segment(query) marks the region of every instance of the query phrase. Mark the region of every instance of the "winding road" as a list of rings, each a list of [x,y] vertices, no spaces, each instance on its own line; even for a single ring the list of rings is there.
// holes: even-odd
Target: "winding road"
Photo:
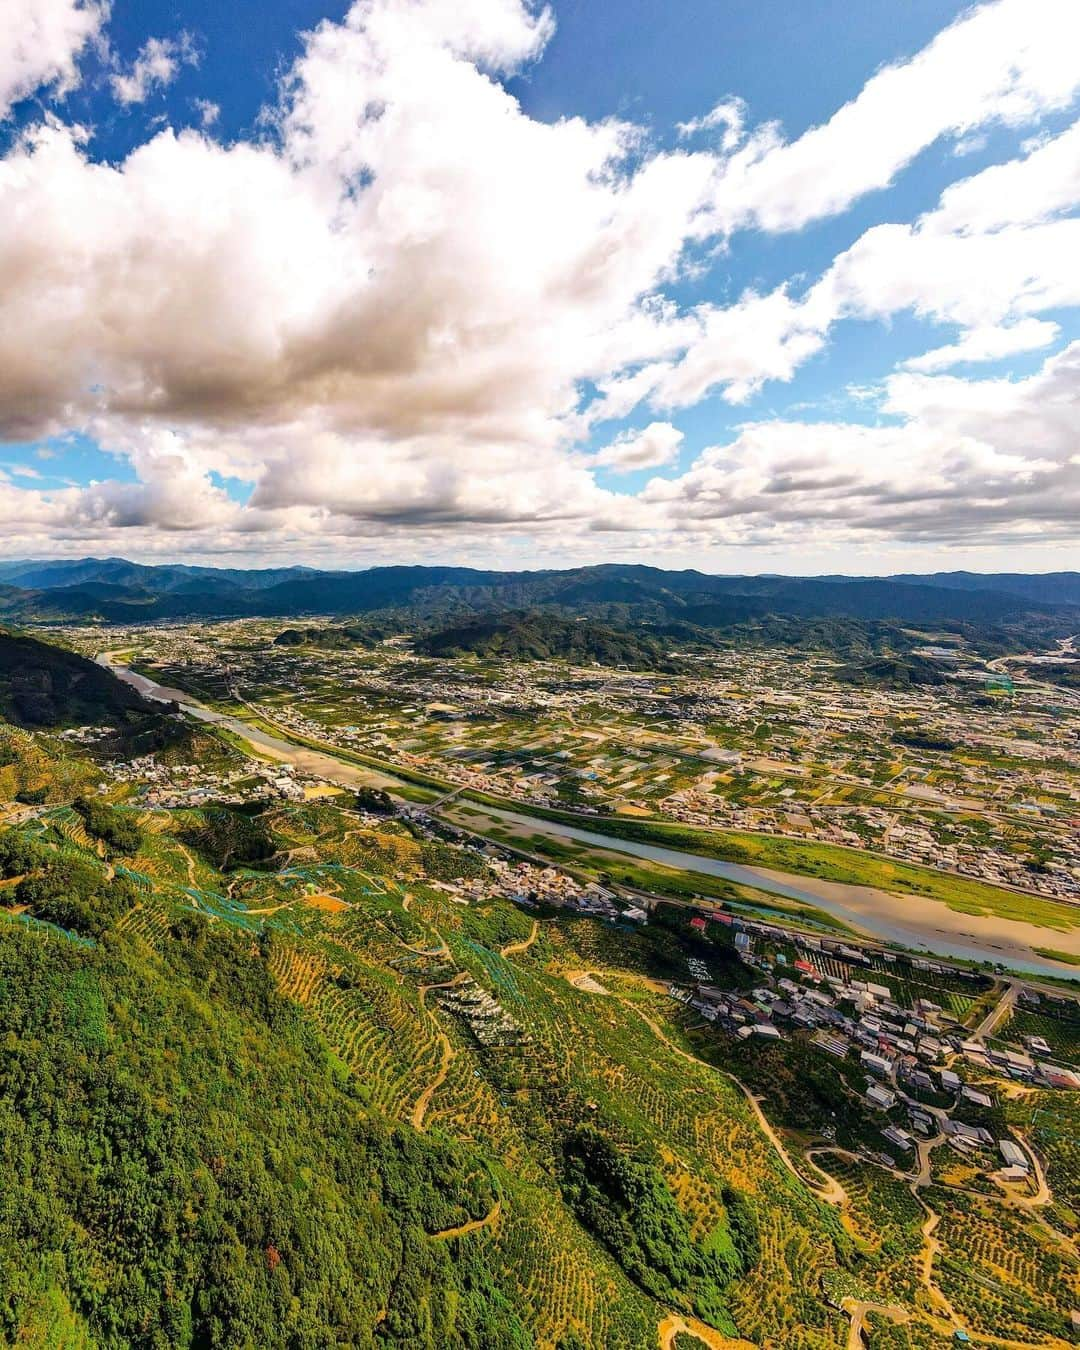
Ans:
[[[696,1056],[671,1040],[655,1020],[629,999],[619,998],[619,1002],[639,1016],[664,1046],[685,1060],[701,1066],[727,1079],[737,1087],[746,1099],[757,1123],[769,1140],[786,1169],[817,1198],[829,1204],[843,1205],[848,1197],[841,1184],[822,1169],[816,1168],[826,1180],[826,1184],[819,1187],[808,1181],[795,1164],[782,1140],[763,1112],[759,1100],[742,1081],[732,1074]]]

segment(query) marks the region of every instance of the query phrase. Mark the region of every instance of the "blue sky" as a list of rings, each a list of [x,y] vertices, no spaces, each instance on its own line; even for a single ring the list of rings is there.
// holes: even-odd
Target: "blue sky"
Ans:
[[[13,0],[16,39],[0,62],[0,513],[8,556],[92,553],[237,562],[395,560],[536,563],[624,558],[757,572],[1078,566],[1080,348],[1078,62],[1080,14],[1071,0],[910,1],[898,7],[826,0],[631,0],[617,7],[566,0],[545,10],[514,0],[359,0],[350,7],[305,1]]]

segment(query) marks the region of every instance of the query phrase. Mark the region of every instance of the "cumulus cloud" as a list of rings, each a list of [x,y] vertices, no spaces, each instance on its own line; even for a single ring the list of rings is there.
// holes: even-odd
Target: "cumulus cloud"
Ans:
[[[110,9],[105,0],[5,0],[3,17],[4,39],[0,46],[0,120],[6,117],[14,104],[47,87],[60,96],[75,87],[79,80],[77,62],[84,50],[99,36]]]
[[[782,232],[833,213],[888,182],[928,144],[1000,123],[1021,126],[1067,104],[1080,80],[1069,39],[1080,19],[1065,0],[1000,0],[971,11],[910,60],[878,72],[829,122],[788,143],[775,126],[747,130],[749,112],[733,97],[681,126],[677,149],[659,149],[640,127],[619,120],[531,119],[503,82],[541,57],[555,25],[550,10],[516,0],[356,0],[345,17],[308,33],[256,140],[215,141],[216,104],[195,99],[199,128],[158,131],[116,163],[95,159],[85,133],[49,116],[18,134],[0,164],[0,436],[27,441],[78,429],[134,468],[136,480],[50,491],[1,485],[0,521],[13,533],[99,541],[118,529],[152,552],[155,529],[240,550],[262,535],[318,551],[343,540],[451,538],[463,550],[514,531],[555,544],[590,533],[665,538],[727,530],[746,540],[795,527],[799,509],[839,530],[919,531],[931,508],[982,481],[983,520],[1032,522],[1046,484],[1049,522],[1071,499],[1067,460],[960,418],[961,392],[934,372],[1045,346],[1059,334],[1042,312],[1078,303],[1079,129],[1036,139],[1024,156],[954,184],[920,220],[871,227],[817,278],[689,307],[675,300],[692,245],[696,267],[725,267],[725,237],[740,227]],[[631,495],[600,488],[594,474],[670,466],[678,461],[683,434],[667,419],[600,439],[603,449],[580,453],[587,436],[646,401],[662,418],[719,390],[730,403],[747,404],[768,381],[790,381],[844,319],[883,320],[905,309],[960,331],[954,341],[916,358],[884,384],[889,428],[751,421],[730,445],[706,451],[689,470]],[[78,51],[100,31],[103,6],[37,0],[25,10],[81,16],[62,59],[43,37],[15,80],[0,55],[0,90],[72,83]],[[192,44],[152,38],[111,84],[121,103],[138,104],[175,77]],[[1073,377],[1048,362],[1041,395]],[[1019,384],[1015,395],[1026,410],[1040,391]],[[223,490],[223,478],[247,484],[243,501]],[[986,381],[963,386],[1006,399]]]
[[[6,435],[44,435],[97,415],[229,428],[304,423],[344,434],[359,448],[436,438],[443,454],[462,456],[489,442],[525,456],[566,441],[563,420],[575,412],[579,381],[672,352],[672,314],[654,298],[657,284],[674,269],[712,164],[708,156],[678,152],[628,163],[637,133],[619,123],[536,122],[478,65],[513,70],[543,45],[550,20],[509,0],[401,5],[389,1],[355,5],[346,23],[319,26],[287,82],[277,141],[222,146],[193,131],[164,130],[116,166],[93,161],[65,128],[44,124],[23,138],[0,164],[0,270],[9,281],[0,336],[0,415]]]
[[[941,346],[904,362],[905,369],[921,372],[933,372],[966,362],[978,363],[999,360],[1009,356],[1046,347],[1056,340],[1060,333],[1060,326],[1054,322],[1028,318],[1009,325],[974,328],[965,333],[956,343]]]
[[[789,381],[798,367],[823,347],[827,323],[810,307],[790,296],[785,286],[763,296],[750,291],[731,307],[702,306],[697,312],[701,329],[679,362],[658,370],[651,401],[658,407],[684,407],[698,403],[716,384],[723,384],[726,401],[737,404],[746,402],[768,380]]]
[[[594,465],[625,473],[670,464],[676,460],[685,435],[670,423],[655,421],[640,430],[624,432],[591,459]]]
[[[119,103],[125,106],[142,103],[154,92],[163,89],[173,82],[184,64],[196,64],[197,54],[189,34],[183,34],[177,39],[151,37],[143,45],[129,69],[118,71],[111,76],[110,83],[114,96]],[[203,122],[207,125],[205,111],[215,105],[205,104]]]
[[[676,124],[680,137],[687,138],[706,131],[723,130],[719,140],[720,149],[725,152],[733,151],[743,138],[747,114],[747,106],[741,98],[731,97],[716,104],[706,115]]]
[[[660,408],[691,406],[719,385],[727,402],[743,403],[768,381],[789,381],[802,363],[822,349],[832,328],[843,319],[886,320],[903,311],[965,329],[959,342],[934,350],[910,363],[913,369],[936,370],[961,361],[991,360],[1045,346],[1057,335],[1056,323],[1031,316],[1080,304],[1080,270],[1074,263],[1080,249],[1080,220],[1072,213],[1080,203],[1080,122],[1058,135],[1038,142],[1028,155],[984,170],[945,189],[937,206],[911,223],[888,223],[872,227],[836,258],[821,277],[800,296],[786,284],[765,295],[749,293],[731,306],[699,308],[699,331],[676,362],[656,367],[636,388]]]
[[[195,98],[192,104],[198,113],[202,127],[208,128],[217,123],[220,115],[220,106],[215,102],[202,98]]]
[[[898,539],[985,543],[989,535],[1033,541],[1074,538],[1080,519],[1080,458],[1077,454],[1076,409],[1080,401],[1080,342],[1046,361],[1037,374],[1024,380],[965,381],[949,376],[898,374],[887,381],[884,410],[899,420],[885,426],[779,421],[748,423],[731,443],[706,449],[683,476],[651,480],[642,497],[674,521],[707,530],[714,542],[735,542],[748,536],[793,538],[810,528],[829,531],[836,537],[878,536]]]

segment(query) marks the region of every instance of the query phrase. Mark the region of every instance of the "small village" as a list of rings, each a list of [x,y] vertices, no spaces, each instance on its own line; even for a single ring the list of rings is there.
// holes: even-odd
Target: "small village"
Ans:
[[[985,977],[962,968],[785,931],[769,924],[717,913],[689,921],[702,935],[729,926],[739,961],[763,978],[750,990],[722,988],[700,978],[671,984],[668,993],[722,1033],[741,1040],[801,1037],[809,1047],[845,1066],[861,1084],[861,1099],[882,1121],[879,1132],[890,1151],[863,1145],[867,1157],[886,1166],[903,1168],[916,1154],[920,1142],[935,1139],[1004,1183],[1023,1183],[1034,1177],[1037,1162],[1011,1135],[995,1136],[977,1117],[992,1110],[999,1094],[1019,1086],[1080,1090],[1080,1007],[1071,995],[1048,993],[1012,981],[989,989]],[[1009,1031],[1014,1009],[1035,1017],[1059,1017],[1070,1048],[1070,1062],[1064,1062],[1042,1035]],[[959,1007],[982,1013],[975,1028],[933,998],[917,993],[922,981],[939,982]],[[903,1004],[895,990],[902,984],[906,995]]]

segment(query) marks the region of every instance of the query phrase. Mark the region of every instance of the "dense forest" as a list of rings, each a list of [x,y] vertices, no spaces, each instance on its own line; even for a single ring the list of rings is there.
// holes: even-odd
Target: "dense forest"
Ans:
[[[911,654],[903,657],[887,656],[846,664],[833,672],[834,678],[842,682],[860,686],[893,689],[906,689],[917,686],[934,686],[948,683],[949,677],[934,661]]]
[[[493,1202],[492,1183],[482,1161],[446,1139],[427,1138],[359,1110],[352,1084],[298,1011],[276,991],[263,950],[245,936],[194,919],[156,956],[111,936],[91,948],[7,932],[0,944],[0,1160],[5,1182],[0,1200],[0,1337],[13,1344],[38,1305],[68,1305],[102,1346],[470,1346],[480,1350],[527,1346],[525,1330],[469,1250],[431,1242],[428,1235],[485,1212]]]
[[[101,666],[74,653],[21,634],[0,630],[0,715],[7,721],[23,727],[50,727],[109,722],[133,723],[155,715],[155,707]]]
[[[295,647],[311,646],[320,648],[344,650],[354,647],[369,647],[399,631],[401,626],[389,620],[380,621],[370,619],[346,625],[291,627],[283,629],[274,639],[274,646]]]
[[[102,666],[75,653],[22,634],[0,629],[0,719],[22,728],[58,728],[87,725],[105,729],[97,747],[101,753],[134,755],[191,748],[193,733],[159,705],[150,702]]]
[[[416,651],[434,657],[455,657],[470,654],[489,660],[564,660],[580,664],[595,664],[653,670],[663,665],[666,659],[664,644],[653,636],[592,621],[569,619],[542,611],[518,614],[480,616],[423,637],[416,643]]]

